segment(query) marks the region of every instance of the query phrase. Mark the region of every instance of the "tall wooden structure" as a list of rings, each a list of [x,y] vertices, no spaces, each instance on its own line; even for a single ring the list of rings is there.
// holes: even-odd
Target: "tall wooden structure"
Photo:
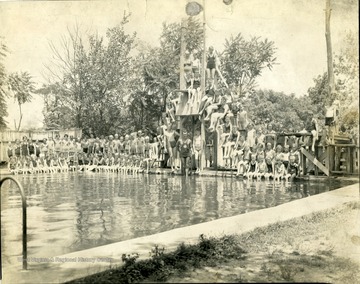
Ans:
[[[203,48],[204,48],[203,55],[201,73],[201,95],[195,97],[195,99],[190,102],[189,97],[190,96],[189,92],[186,88],[184,63],[185,63],[184,57],[186,46],[184,38],[184,31],[186,28],[186,22],[183,18],[181,25],[181,36],[180,59],[180,64],[179,68],[180,72],[180,90],[174,90],[178,93],[179,99],[177,109],[175,114],[178,119],[178,127],[180,130],[180,137],[182,138],[183,131],[184,125],[185,120],[190,118],[193,126],[192,133],[192,137],[194,137],[195,120],[199,115],[199,110],[200,102],[201,98],[205,95],[205,69],[206,67],[204,59],[206,61],[205,39]],[[204,123],[201,119],[201,135],[203,143],[203,150],[201,154],[201,160],[200,165],[202,171],[205,164],[205,128]],[[204,18],[205,20],[205,12],[203,11]],[[205,25],[204,27],[204,34],[205,32]]]

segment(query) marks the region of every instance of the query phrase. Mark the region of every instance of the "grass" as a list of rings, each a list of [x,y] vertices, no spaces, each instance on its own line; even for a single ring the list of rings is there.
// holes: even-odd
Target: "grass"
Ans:
[[[149,259],[145,260],[137,261],[139,254],[122,255],[123,266],[115,268],[82,278],[71,281],[66,283],[124,283],[147,282],[164,282],[170,277],[175,277],[183,275],[188,271],[206,266],[214,266],[226,262],[230,259],[236,259],[238,260],[245,259],[245,251],[239,245],[234,236],[224,236],[220,238],[208,238],[201,234],[198,243],[194,245],[187,245],[183,243],[179,245],[175,251],[166,253],[165,248],[157,245],[151,250]]]

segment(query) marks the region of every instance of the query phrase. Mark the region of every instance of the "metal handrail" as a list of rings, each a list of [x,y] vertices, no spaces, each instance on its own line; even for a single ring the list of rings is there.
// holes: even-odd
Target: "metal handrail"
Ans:
[[[27,270],[27,206],[25,193],[21,184],[15,179],[11,177],[4,177],[4,178],[0,180],[0,189],[5,180],[11,180],[16,183],[20,191],[20,192],[22,199],[22,233],[23,231],[22,240],[23,256],[22,261],[24,270]]]

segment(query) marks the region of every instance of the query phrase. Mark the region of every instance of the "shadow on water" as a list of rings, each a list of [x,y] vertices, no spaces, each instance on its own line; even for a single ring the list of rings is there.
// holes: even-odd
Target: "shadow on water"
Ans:
[[[29,255],[41,257],[53,256],[165,231],[177,228],[275,206],[297,199],[321,193],[353,183],[333,180],[325,180],[321,182],[306,181],[289,183],[285,182],[239,180],[234,178],[191,177],[155,175],[122,175],[114,173],[57,173],[59,174],[27,175],[17,177],[22,184],[28,196],[28,241]],[[14,185],[9,183],[2,188],[1,227],[3,253],[5,262],[10,260],[5,256],[21,256],[21,225],[21,200]],[[5,240],[7,245],[3,246]]]

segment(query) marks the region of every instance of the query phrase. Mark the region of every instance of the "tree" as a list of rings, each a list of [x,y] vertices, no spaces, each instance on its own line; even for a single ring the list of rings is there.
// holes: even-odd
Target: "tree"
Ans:
[[[15,130],[19,131],[20,129],[23,116],[22,109],[22,105],[28,102],[31,102],[33,92],[35,91],[34,83],[32,82],[32,78],[30,74],[27,72],[23,72],[19,73],[14,73],[10,74],[8,79],[9,81],[9,88],[13,94],[14,98],[17,102],[19,107],[19,113],[20,117],[17,125],[15,120]]]
[[[5,87],[7,84],[7,78],[5,70],[5,67],[3,63],[3,59],[6,57],[6,53],[8,52],[7,48],[1,37],[0,38],[0,130],[6,128],[7,124],[5,118],[8,114],[7,111],[6,100],[6,96],[7,98]]]
[[[317,76],[314,80],[314,86],[308,89],[308,95],[313,104],[317,104],[319,113],[324,114],[326,110],[324,106],[332,104],[334,100],[340,100],[340,124],[346,129],[350,130],[359,126],[358,119],[359,115],[359,111],[358,107],[359,103],[359,58],[357,46],[358,37],[350,32],[343,37],[343,47],[340,51],[340,53],[334,56],[335,91],[334,93],[329,96],[328,93],[328,78],[327,73]]]
[[[80,34],[80,28],[76,25],[72,32],[68,27],[68,37],[62,35],[59,48],[52,42],[48,44],[53,54],[51,63],[45,66],[48,72],[46,75],[49,83],[42,86],[36,93],[43,94],[45,105],[43,112],[45,120],[44,123],[47,128],[56,125],[64,128],[73,127],[82,127],[82,115],[83,109],[82,100],[84,96],[83,89],[83,77],[81,64],[85,56],[83,43]]]
[[[145,108],[143,118],[139,123],[147,123],[152,126],[160,119],[162,112],[165,112],[169,94],[176,89],[179,89],[179,82],[180,72],[179,68],[180,56],[180,51],[181,25],[178,23],[171,23],[169,24],[163,23],[163,30],[160,37],[160,47],[150,48],[144,49],[137,59],[140,77],[137,86],[140,86],[132,93],[133,97],[130,109],[131,113],[142,110],[145,102],[148,107]],[[203,37],[203,31],[200,23],[195,18],[189,17],[186,21],[186,29],[183,29],[186,49],[190,51],[197,51],[201,54],[201,49]],[[141,124],[135,127],[142,128]]]
[[[45,106],[45,125],[57,125],[61,127],[74,127],[81,128],[86,132],[94,132],[99,135],[115,131],[121,125],[126,112],[123,98],[130,93],[135,80],[133,68],[134,62],[130,54],[135,45],[136,34],[128,35],[123,29],[128,20],[128,15],[124,15],[122,22],[116,27],[108,29],[106,35],[106,45],[104,38],[97,35],[88,35],[88,42],[84,44],[78,28],[62,39],[62,51],[51,44],[55,60],[48,68],[50,72],[50,83],[42,87],[38,92],[44,94]],[[66,116],[58,115],[65,112]],[[56,70],[61,70],[57,74]]]
[[[57,82],[44,85],[35,92],[43,96],[44,102],[44,106],[43,111],[45,126],[52,129],[65,128],[69,128],[74,127],[74,122],[73,118],[72,109],[64,98],[67,97],[66,90],[63,85]]]
[[[274,42],[265,39],[261,41],[259,37],[253,37],[247,42],[240,33],[235,37],[231,36],[230,39],[226,39],[225,44],[225,48],[222,53],[221,60],[222,64],[221,66],[223,75],[229,85],[236,87],[238,94],[242,96],[254,92],[256,85],[256,78],[260,76],[262,69],[267,68],[271,69],[276,62]]]
[[[314,83],[314,86],[309,88],[308,91],[308,95],[311,100],[313,104],[317,106],[317,112],[323,114],[325,114],[325,105],[331,105],[332,101],[335,99],[334,94],[336,93],[332,93],[329,97],[328,92],[328,76],[326,72],[324,74],[320,75],[313,79]]]
[[[350,32],[344,36],[344,42],[343,47],[338,55],[335,55],[334,66],[334,73],[336,77],[337,93],[337,98],[344,104],[345,110],[350,106],[359,106],[359,64],[358,41],[358,35]]]
[[[307,124],[311,118],[310,114],[316,112],[316,106],[313,105],[309,97],[303,97],[297,98],[294,94],[288,95],[281,92],[276,92],[272,90],[257,90],[244,101],[244,106],[248,113],[249,118],[256,124],[262,124],[271,123],[277,131],[285,131],[290,128],[300,131],[303,123]]]

